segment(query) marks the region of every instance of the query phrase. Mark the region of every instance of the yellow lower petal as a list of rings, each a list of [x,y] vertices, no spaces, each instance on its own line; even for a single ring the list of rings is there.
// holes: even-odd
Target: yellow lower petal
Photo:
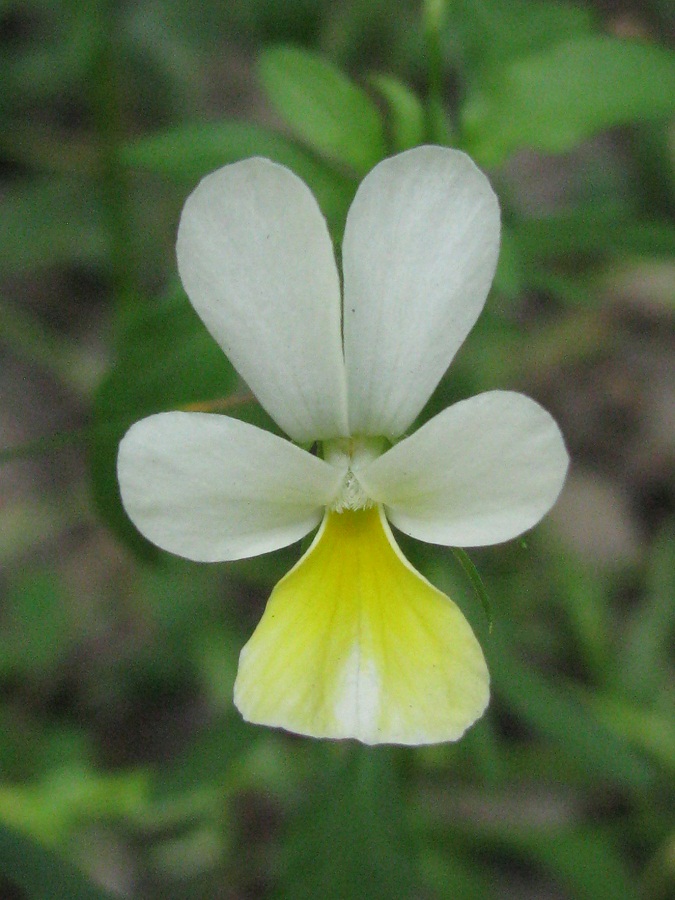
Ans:
[[[482,652],[470,626],[456,605],[427,581],[403,558],[380,507],[355,511],[328,512],[311,547],[294,568],[275,587],[259,625],[241,653],[234,700],[246,720],[316,737],[355,738],[367,744],[382,743],[418,744],[455,740],[483,713],[489,699],[489,676]]]

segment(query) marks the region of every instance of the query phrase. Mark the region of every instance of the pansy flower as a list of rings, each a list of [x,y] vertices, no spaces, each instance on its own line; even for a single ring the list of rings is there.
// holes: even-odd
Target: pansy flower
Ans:
[[[120,445],[118,473],[124,507],[143,535],[165,550],[197,561],[222,561],[255,556],[292,544],[320,526],[310,548],[274,589],[259,625],[241,653],[233,699],[246,720],[317,737],[355,738],[365,743],[420,744],[457,739],[483,713],[489,698],[489,675],[481,648],[459,607],[417,572],[400,552],[389,524],[419,540],[456,547],[487,545],[509,540],[535,525],[556,501],[569,460],[557,424],[536,402],[516,392],[491,391],[452,405],[412,433],[408,433],[482,309],[493,277],[499,250],[499,205],[489,182],[464,153],[426,145],[378,163],[361,183],[348,214],[342,247],[342,286],[326,224],[312,193],[290,170],[259,157],[229,165],[204,178],[187,200],[179,226],[177,252],[181,280],[196,311],[262,405],[289,440],[226,415],[179,411],[156,414],[133,425]]]

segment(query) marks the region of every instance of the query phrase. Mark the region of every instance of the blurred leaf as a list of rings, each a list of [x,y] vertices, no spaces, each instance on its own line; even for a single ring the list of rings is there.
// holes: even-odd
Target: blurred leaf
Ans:
[[[100,171],[100,149],[91,137],[85,134],[65,132],[61,127],[41,124],[20,114],[15,114],[5,122],[4,128],[0,133],[0,152],[25,169],[50,175],[66,175],[75,178],[86,176],[96,176]]]
[[[637,900],[638,892],[636,883],[617,844],[614,834],[598,826],[571,827],[555,820],[555,805],[552,811],[546,810],[544,794],[531,811],[539,821],[529,822],[518,805],[521,791],[533,783],[526,772],[524,782],[518,781],[502,785],[494,796],[483,794],[481,806],[467,815],[450,817],[441,806],[422,809],[420,819],[422,831],[427,844],[434,842],[440,847],[446,846],[453,855],[458,847],[468,857],[471,852],[480,854],[475,863],[477,869],[483,859],[494,860],[506,852],[511,858],[537,868],[546,873],[567,891],[564,895],[579,900],[596,900],[600,897],[607,897]],[[488,896],[477,887],[475,897]]]
[[[388,748],[368,748],[351,742],[343,745],[329,744],[317,747],[317,781],[312,787],[302,808],[298,811],[284,845],[281,883],[278,896],[298,900],[343,900],[354,897],[366,897],[370,900],[415,896],[415,879],[404,830],[405,812],[394,766],[395,752]]]
[[[473,865],[470,859],[459,853],[456,846],[448,849],[448,853],[442,853],[439,847],[428,847],[431,842],[427,840],[422,851],[421,867],[425,882],[435,889],[436,895],[440,898],[447,897],[453,900],[493,900],[496,896],[490,874],[481,866]]]
[[[640,194],[643,208],[648,209],[655,217],[662,215],[672,220],[675,215],[675,165],[673,161],[672,143],[673,127],[672,121],[645,123],[635,128],[630,145],[633,178],[637,173],[637,178],[632,186]]]
[[[577,831],[547,833],[541,829],[520,835],[516,829],[508,833],[513,838],[512,845],[521,849],[555,875],[572,893],[576,900],[597,900],[599,888],[609,897],[620,897],[624,900],[637,899],[638,892],[624,859],[612,839],[597,828],[590,827]]]
[[[224,788],[232,777],[238,760],[253,747],[254,743],[264,737],[264,732],[242,720],[238,713],[233,710],[214,723],[203,733],[198,735],[192,747],[159,773],[153,783],[153,798],[160,801],[197,791],[211,791],[215,799],[222,797]]]
[[[134,528],[122,507],[117,483],[116,464],[119,441],[133,422],[151,413],[183,407],[191,403],[226,398],[237,384],[237,376],[223,352],[206,330],[181,289],[176,289],[156,303],[139,304],[120,336],[117,360],[99,387],[94,399],[93,421],[94,427],[90,443],[90,461],[95,501],[105,521],[120,537],[144,555],[153,557],[157,552]]]
[[[48,3],[37,0],[25,0],[20,5],[28,15],[27,36],[5,52],[1,63],[5,81],[0,98],[0,104],[16,103],[17,99],[32,100],[49,97],[69,87],[86,73],[91,64],[96,51],[97,31],[95,25],[97,14],[96,4],[84,4],[74,0],[52,0]]]
[[[563,681],[545,680],[534,667],[525,665],[507,645],[504,635],[504,624],[498,622],[493,633],[494,639],[484,646],[488,658],[495,691],[507,704],[508,708],[541,734],[553,741],[578,764],[594,772],[602,781],[643,789],[652,782],[652,770],[642,757],[633,751],[629,742],[619,736],[600,721],[589,706],[581,701],[574,689]]]
[[[21,780],[29,777],[44,765],[45,749],[48,738],[48,733],[35,718],[20,714],[8,704],[2,704],[0,708],[0,770],[4,780]]]
[[[546,266],[536,266],[534,263],[528,271],[528,285],[530,289],[555,299],[569,307],[576,307],[582,313],[595,311],[602,307],[604,298],[591,274],[580,274],[576,276],[566,273],[559,273]],[[543,328],[536,354],[545,368],[552,369],[555,360],[547,357],[547,343],[552,337],[553,345],[549,349],[559,351],[557,355],[559,360],[568,364],[572,359],[564,354],[563,342],[570,331],[575,329],[573,323],[568,323],[563,320],[556,323],[557,328]],[[574,354],[577,359],[590,355],[595,355],[600,348],[607,345],[615,335],[609,335],[608,330],[601,322],[597,322],[600,326],[600,334],[590,333],[584,337],[583,344],[576,346]],[[528,356],[534,357],[533,348],[528,347]],[[561,352],[565,359],[560,360]],[[572,329],[566,326],[573,324]]]
[[[152,847],[150,853],[152,868],[158,871],[163,879],[172,878],[182,884],[190,884],[189,894],[181,893],[181,900],[213,896],[214,887],[205,894],[203,887],[200,891],[195,882],[204,871],[212,871],[222,865],[225,848],[226,837],[221,828],[214,824],[208,823],[199,828],[192,822],[189,830]]]
[[[610,836],[596,828],[574,830],[559,828],[525,828],[511,824],[507,827],[498,827],[494,836],[498,845],[536,862],[545,870],[554,875],[560,884],[568,888],[575,900],[596,900],[600,897],[622,898],[622,900],[637,900],[638,892],[625,861]]]
[[[381,115],[370,97],[338,69],[320,56],[291,46],[271,48],[262,53],[259,64],[260,77],[271,103],[297,136],[320,153],[362,175],[386,155],[386,145]]]
[[[426,130],[425,111],[421,102],[415,93],[405,84],[393,76],[381,74],[371,76],[370,81],[386,101],[388,106],[388,114],[387,121],[392,151],[400,152],[416,146],[424,142]]]
[[[124,69],[131,68],[134,88],[140,95],[135,99],[142,109],[154,110],[157,105],[170,116],[186,112],[196,104],[204,74],[204,54],[190,34],[190,26],[205,13],[205,4],[200,4],[200,16],[195,16],[193,11],[180,10],[178,2],[166,3],[146,2],[121,7],[121,27],[126,55]]]
[[[100,217],[99,206],[92,191],[91,182],[79,179],[65,177],[46,181],[35,181],[29,184],[15,184],[3,193],[3,213],[0,219],[0,267],[5,274],[64,263],[79,262],[98,262],[106,258],[109,248],[108,236]]]
[[[620,698],[589,695],[588,702],[595,710],[600,720],[615,733],[650,755],[671,775],[675,774],[675,709],[672,696],[666,694],[665,699],[666,710],[652,709],[626,701]]]
[[[562,556],[555,570],[554,574],[559,601],[569,618],[576,640],[578,651],[584,663],[596,681],[602,681],[606,675],[611,655],[612,628],[609,607],[609,593],[606,577],[577,560]]]
[[[490,72],[469,96],[462,115],[464,147],[485,165],[497,165],[518,149],[526,147],[552,153],[568,151],[599,131],[615,126],[667,117],[675,113],[675,55],[664,48],[651,44],[602,36],[590,36],[569,40],[542,53],[518,59]]]
[[[525,274],[523,264],[523,255],[511,228],[509,224],[504,224],[502,228],[501,244],[497,267],[493,284],[494,290],[510,300],[518,300],[524,289],[524,280]]]
[[[10,828],[0,825],[0,872],[15,886],[20,888],[30,900],[105,900],[112,900],[113,895],[101,888],[93,885],[69,863],[56,854]]]
[[[125,145],[119,151],[122,164],[147,170],[189,185],[220,166],[253,156],[264,156],[290,168],[307,183],[315,195],[324,214],[332,225],[342,224],[356,187],[356,181],[333,169],[290,140],[272,131],[256,125],[237,121],[223,121],[214,123],[184,124],[166,131],[143,137]]]
[[[593,26],[593,13],[579,4],[563,2],[532,0],[454,0],[448,6],[448,22],[450,39],[460,43],[460,53],[469,66],[474,69],[488,68],[507,60],[541,51],[564,40],[588,33]]]
[[[37,838],[46,845],[57,846],[65,844],[81,825],[94,819],[121,818],[138,815],[147,803],[148,779],[144,772],[132,770],[109,775],[96,773],[88,767],[74,766],[66,768],[62,766],[50,770],[41,780],[22,784],[0,784],[0,822]]]
[[[78,490],[71,490],[64,496],[58,496],[45,491],[28,493],[25,499],[17,499],[12,503],[0,503],[0,565],[7,565],[15,557],[21,558],[35,547],[36,543],[55,541],[65,532],[82,524],[83,518],[84,499]],[[23,456],[27,450],[45,453],[45,444],[39,440],[23,447],[14,448],[0,454],[6,460]]]
[[[624,257],[630,255],[660,256],[671,257],[675,255],[675,225],[665,220],[650,220],[635,214],[628,216],[623,212],[609,207],[581,207],[569,212],[544,218],[524,219],[512,224],[511,231],[512,237],[519,251],[531,259],[566,259],[572,254],[594,255],[609,254]]]
[[[647,589],[643,600],[633,613],[626,630],[625,641],[617,660],[616,675],[618,682],[629,695],[640,704],[651,703],[660,692],[672,685],[672,641],[675,631],[675,541],[673,532],[665,529],[652,548],[649,561]],[[675,744],[672,752],[675,759]]]
[[[48,675],[68,652],[73,630],[61,587],[54,576],[43,571],[27,574],[17,583],[11,586],[4,603],[0,634],[0,676],[14,673],[20,675]]]
[[[89,349],[83,347],[81,343],[61,334],[55,329],[48,326],[36,315],[16,304],[7,303],[0,296],[0,343],[8,347],[17,357],[42,368],[60,381],[76,393],[86,396],[97,375],[97,362]]]

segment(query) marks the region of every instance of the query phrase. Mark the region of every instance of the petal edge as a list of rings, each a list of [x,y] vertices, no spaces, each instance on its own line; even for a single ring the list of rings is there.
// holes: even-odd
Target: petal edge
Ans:
[[[291,544],[312,530],[320,521],[324,506],[333,499],[344,473],[274,434],[228,416],[170,411],[152,416],[134,424],[121,441],[118,458],[118,476],[123,504],[132,521],[147,538],[165,550],[196,561],[208,562],[230,560],[257,555]]]
[[[535,525],[555,503],[565,480],[569,459],[560,430],[552,417],[536,402],[518,392],[490,391],[457,403],[437,415],[415,432],[358,472],[359,482],[369,495],[385,506],[388,518],[401,531],[423,541],[458,547],[489,545],[512,539]]]
[[[405,432],[420,412],[483,308],[493,278],[499,250],[500,217],[498,201],[487,178],[462,151],[425,145],[378,163],[361,184],[348,215],[343,245],[345,362],[347,369],[350,429],[352,434],[398,437]]]
[[[228,165],[205,177],[186,200],[178,230],[177,253],[180,276],[188,296],[202,320],[266,410],[289,436],[299,442],[342,436],[347,433],[346,384],[341,337],[341,306],[339,281],[331,240],[322,214],[308,187],[289,169],[260,157]]]

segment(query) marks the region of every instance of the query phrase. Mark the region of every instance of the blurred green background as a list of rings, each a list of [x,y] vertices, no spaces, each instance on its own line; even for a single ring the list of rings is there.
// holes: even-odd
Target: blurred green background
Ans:
[[[539,0],[343,0],[77,2],[73,0],[2,0],[0,15],[0,898],[25,898],[345,898],[517,898],[525,900],[667,899],[675,889],[673,624],[675,453],[673,330],[675,283],[675,17],[669,0],[570,3]],[[312,741],[241,723],[230,698],[239,650],[255,626],[274,583],[298,557],[299,547],[237,564],[195,565],[158,553],[139,537],[121,511],[114,474],[116,446],[127,425],[149,412],[226,398],[241,391],[236,375],[193,313],[177,281],[173,242],[182,202],[200,177],[221,164],[259,153],[291,166],[315,190],[337,243],[358,180],[382,157],[429,141],[465,148],[489,174],[503,204],[504,234],[499,270],[484,313],[423,415],[487,387],[518,388],[540,400],[560,422],[574,463],[555,511],[524,540],[472,553],[491,601],[493,629],[451,551],[401,540],[413,564],[459,603],[482,641],[493,675],[493,698],[487,715],[457,744],[415,749]],[[249,403],[234,413],[262,423],[262,413]]]

